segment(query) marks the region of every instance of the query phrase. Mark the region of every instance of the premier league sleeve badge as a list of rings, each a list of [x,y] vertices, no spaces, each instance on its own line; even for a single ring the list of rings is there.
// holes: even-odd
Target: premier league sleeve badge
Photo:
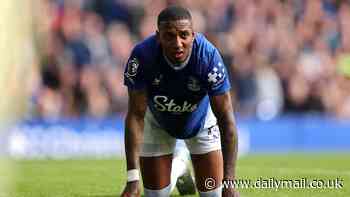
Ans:
[[[134,81],[138,72],[139,64],[139,62],[137,58],[135,57],[133,58],[132,58],[128,61],[126,70],[125,75],[126,78],[133,84],[136,82]]]

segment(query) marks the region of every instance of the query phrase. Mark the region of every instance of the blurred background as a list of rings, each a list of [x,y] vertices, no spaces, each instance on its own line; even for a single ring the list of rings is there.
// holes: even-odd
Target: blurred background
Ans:
[[[350,32],[350,1],[330,0],[239,0],[177,1],[155,0],[149,1],[127,0],[42,0],[42,4],[35,14],[38,20],[35,25],[36,46],[39,53],[35,74],[29,88],[31,92],[30,106],[28,116],[46,119],[69,118],[77,118],[82,116],[101,117],[126,113],[127,93],[123,83],[123,72],[125,63],[134,45],[156,31],[156,18],[161,9],[170,4],[178,3],[190,9],[193,15],[195,30],[204,34],[221,52],[231,75],[231,80],[234,87],[232,93],[235,99],[234,105],[238,116],[255,117],[262,119],[270,119],[286,113],[315,113],[343,119],[350,119],[350,40],[347,36]]]
[[[196,1],[183,0],[41,0],[33,9],[33,39],[29,48],[24,42],[23,48],[33,59],[33,69],[26,74],[25,90],[29,95],[24,108],[24,121],[17,125],[9,138],[9,153],[16,156],[27,157],[58,156],[88,154],[100,155],[117,153],[123,156],[123,118],[127,109],[127,91],[123,83],[123,73],[125,64],[134,45],[156,31],[156,19],[159,12],[168,5],[177,3],[186,7],[192,12],[195,31],[203,33],[220,51],[231,76],[233,101],[242,139],[242,152],[266,150],[270,151],[283,150],[293,151],[304,150],[349,150],[350,124],[350,11],[350,1],[344,0],[203,0]]]
[[[188,8],[192,14],[195,31],[203,33],[220,51],[230,74],[233,100],[239,133],[239,155],[245,155],[238,160],[239,177],[273,176],[296,177],[339,177],[349,180],[350,120],[350,0],[143,0],[46,0],[28,1],[0,0],[0,196],[6,196],[6,192],[13,188],[17,196],[63,196],[112,196],[122,191],[125,179],[125,162],[121,159],[124,155],[124,119],[127,108],[127,91],[123,83],[123,73],[126,61],[134,45],[156,31],[156,19],[159,12],[168,5],[179,4]],[[256,190],[253,196],[259,196],[261,190]],[[267,196],[282,196],[277,192]],[[331,194],[325,196],[336,196],[333,189]],[[301,196],[292,192],[291,196]],[[339,196],[349,196],[339,192]],[[297,153],[291,156],[285,153]],[[92,160],[79,160],[87,158]]]

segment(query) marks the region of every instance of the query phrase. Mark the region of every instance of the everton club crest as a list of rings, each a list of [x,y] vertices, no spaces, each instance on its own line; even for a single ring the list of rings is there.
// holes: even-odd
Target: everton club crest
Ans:
[[[189,77],[187,86],[189,90],[194,91],[199,91],[200,89],[200,85],[199,81],[195,78],[193,77]]]

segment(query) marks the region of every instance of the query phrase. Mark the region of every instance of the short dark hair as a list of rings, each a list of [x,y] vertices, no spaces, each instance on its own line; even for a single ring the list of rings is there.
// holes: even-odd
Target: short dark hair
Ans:
[[[192,20],[192,17],[188,9],[185,8],[180,6],[170,6],[162,10],[158,16],[157,22],[158,28],[162,22],[166,22],[170,21],[179,20],[185,19]]]

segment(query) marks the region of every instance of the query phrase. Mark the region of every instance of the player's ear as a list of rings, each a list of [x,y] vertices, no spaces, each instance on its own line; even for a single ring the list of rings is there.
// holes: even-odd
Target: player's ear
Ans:
[[[194,40],[195,34],[195,29],[194,31],[192,20],[191,23],[191,27],[190,27],[192,32],[192,36]]]
[[[156,30],[156,38],[159,43],[160,40],[160,35],[159,30]]]

